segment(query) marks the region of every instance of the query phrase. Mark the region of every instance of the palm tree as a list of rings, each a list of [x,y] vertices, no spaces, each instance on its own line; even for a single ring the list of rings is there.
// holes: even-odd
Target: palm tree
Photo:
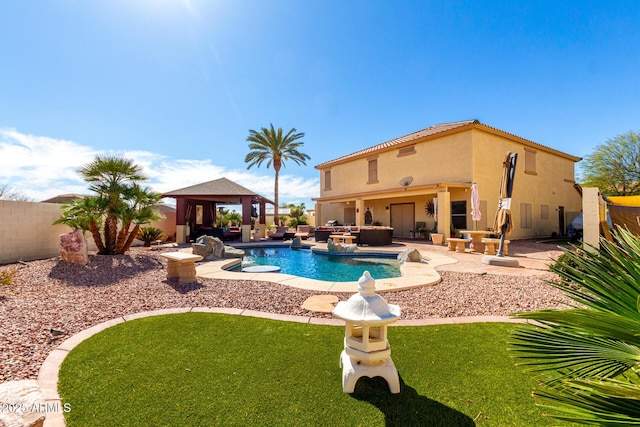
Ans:
[[[141,167],[124,158],[109,156],[97,156],[92,162],[79,169],[79,173],[90,183],[90,188],[96,195],[84,197],[64,207],[61,218],[54,222],[66,224],[77,230],[90,231],[96,244],[99,254],[104,255],[123,254],[129,249],[141,226],[159,218],[159,214],[153,207],[160,199],[161,195],[153,192],[149,189],[140,187],[139,183],[146,180],[141,171]]]
[[[275,208],[277,217],[277,207],[279,206],[278,183],[280,169],[284,166],[284,161],[291,160],[300,165],[306,165],[306,161],[311,157],[298,151],[305,143],[298,140],[304,137],[304,133],[295,133],[298,131],[294,127],[284,135],[281,127],[275,130],[272,123],[269,129],[263,127],[259,132],[251,129],[248,138],[250,152],[246,155],[245,160],[248,169],[255,165],[260,166],[266,161],[266,167],[269,168],[272,164],[275,171],[274,196]]]
[[[98,155],[93,161],[79,169],[79,173],[83,176],[84,180],[90,184],[89,188],[105,200],[104,241],[104,254],[115,254],[117,245],[118,219],[124,207],[122,195],[133,185],[146,180],[142,173],[141,167],[134,164],[131,160],[119,157]]]
[[[556,411],[554,418],[601,426],[640,425],[640,312],[639,308],[640,284],[640,238],[624,229],[619,228],[613,233],[615,241],[600,239],[601,249],[567,251],[550,267],[562,280],[550,284],[564,291],[577,303],[575,308],[564,310],[545,310],[528,313],[518,313],[517,317],[537,321],[539,326],[519,326],[511,336],[510,351],[529,370],[541,373],[539,389],[534,391],[534,396],[542,401],[541,405]]]

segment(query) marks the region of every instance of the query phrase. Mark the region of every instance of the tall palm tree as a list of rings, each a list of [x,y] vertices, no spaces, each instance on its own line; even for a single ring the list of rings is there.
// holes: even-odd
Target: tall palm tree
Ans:
[[[255,165],[259,167],[265,160],[267,169],[273,165],[275,171],[274,198],[276,213],[276,217],[279,204],[278,187],[278,182],[280,169],[284,166],[284,161],[291,160],[300,165],[306,165],[306,161],[310,158],[307,154],[302,153],[298,150],[305,144],[300,139],[304,137],[304,133],[298,133],[294,127],[284,135],[282,128],[275,130],[272,123],[269,129],[263,127],[259,132],[251,129],[246,141],[250,142],[249,147],[250,152],[246,155],[245,160],[248,169]]]
[[[562,280],[550,284],[564,291],[577,303],[575,308],[564,310],[547,310],[517,314],[518,317],[536,321],[539,326],[519,326],[511,336],[510,350],[522,365],[533,371],[540,372],[540,387],[533,393],[544,407],[555,410],[554,417],[586,424],[606,426],[640,425],[640,238],[619,227],[614,233],[615,241],[601,240],[600,250],[584,251],[567,251],[551,268]]]

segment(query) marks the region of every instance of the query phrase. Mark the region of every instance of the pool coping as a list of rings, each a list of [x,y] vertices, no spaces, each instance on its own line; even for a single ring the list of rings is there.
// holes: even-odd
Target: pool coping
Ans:
[[[227,269],[241,262],[241,258],[205,261],[196,263],[196,276],[205,278],[231,280],[266,281],[302,289],[329,292],[348,292],[353,293],[357,292],[357,281],[344,282],[326,281],[301,277],[283,273],[257,273],[228,271]],[[400,265],[401,277],[376,279],[376,292],[382,292],[397,291],[436,284],[441,281],[441,276],[435,269],[439,266],[458,262],[456,259],[436,252],[430,252],[428,256],[422,255],[422,262],[405,262]],[[372,254],[388,255],[392,253],[399,254],[403,251],[373,250],[360,251],[361,255]],[[326,249],[311,247],[313,251],[325,253]],[[184,248],[180,251],[191,252],[191,248]],[[275,247],[255,245],[251,247]],[[359,252],[357,251],[352,255],[357,256]],[[309,248],[312,245],[304,245]],[[246,248],[250,246],[242,246]]]
[[[117,317],[90,327],[71,336],[50,352],[40,368],[37,381],[45,402],[50,408],[62,409],[62,402],[57,389],[60,367],[69,352],[82,342],[96,334],[110,327],[129,321],[148,317],[182,313],[197,312],[236,315],[316,325],[335,326],[345,326],[344,320],[332,318],[321,318],[310,316],[301,316],[281,314],[244,309],[194,306],[194,307],[171,308],[148,311]],[[484,323],[533,323],[525,319],[517,319],[506,316],[470,316],[468,317],[415,319],[402,319],[390,325],[391,327],[402,326],[427,326],[449,324]],[[46,412],[44,427],[65,427],[63,412]]]

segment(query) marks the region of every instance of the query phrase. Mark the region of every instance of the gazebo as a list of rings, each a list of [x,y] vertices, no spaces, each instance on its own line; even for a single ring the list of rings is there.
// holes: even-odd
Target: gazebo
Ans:
[[[249,242],[251,238],[251,217],[258,217],[258,223],[254,225],[257,230],[256,237],[264,237],[266,229],[266,211],[265,207],[267,203],[274,204],[274,202],[226,178],[222,178],[215,180],[163,193],[162,197],[176,198],[176,243],[188,243],[190,233],[199,230],[205,233],[215,227],[218,205],[242,205],[242,242]]]

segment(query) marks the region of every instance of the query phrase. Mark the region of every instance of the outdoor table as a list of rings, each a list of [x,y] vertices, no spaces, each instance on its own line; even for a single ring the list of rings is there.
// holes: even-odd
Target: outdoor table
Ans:
[[[472,252],[477,252],[484,253],[485,247],[484,243],[482,241],[483,237],[492,233],[492,231],[480,230],[460,230],[459,233],[462,234],[468,234],[472,239],[469,247]]]
[[[352,244],[354,239],[357,237],[354,235],[349,235],[335,234],[329,236],[333,241],[335,243],[339,243],[343,241],[346,244]]]

